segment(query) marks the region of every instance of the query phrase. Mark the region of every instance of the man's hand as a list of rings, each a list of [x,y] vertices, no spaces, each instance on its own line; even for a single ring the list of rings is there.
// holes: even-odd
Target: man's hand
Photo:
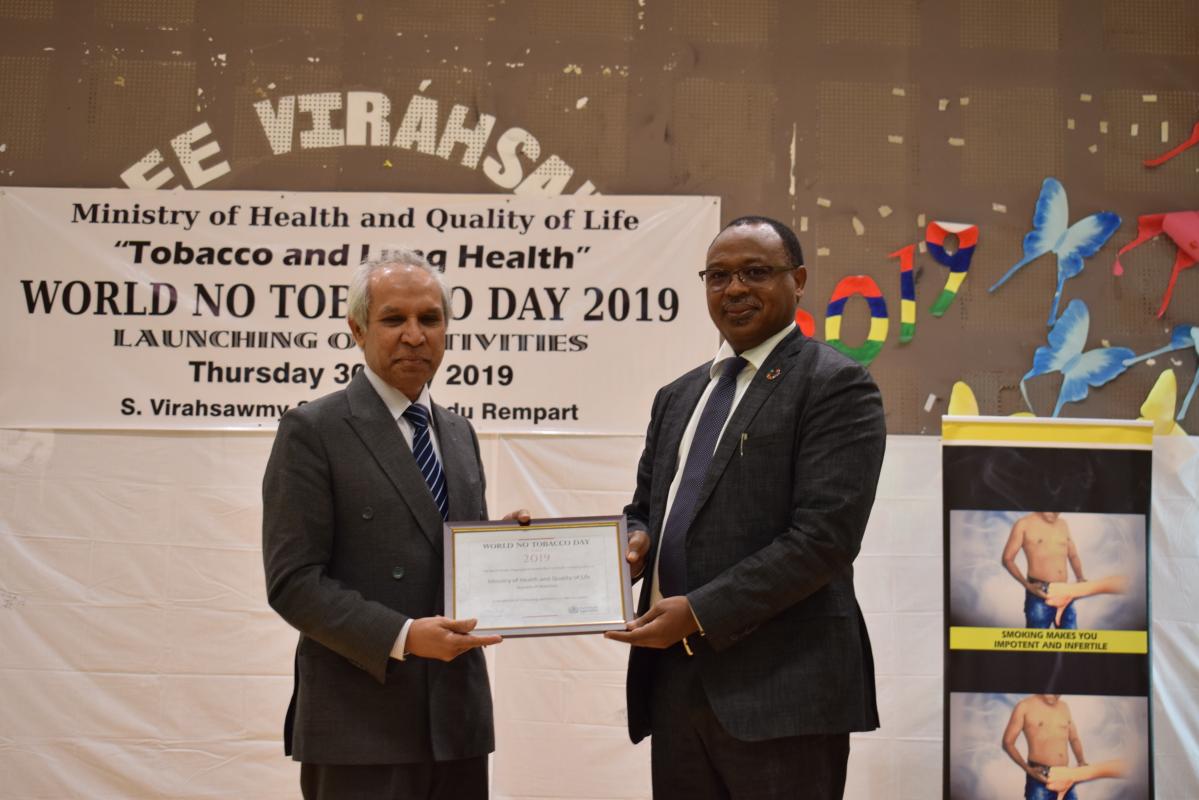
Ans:
[[[643,573],[645,566],[645,559],[650,546],[650,541],[647,533],[642,530],[634,530],[629,533],[628,540],[628,550],[626,557],[630,567],[631,578],[636,581]]]
[[[497,635],[485,636],[468,635],[477,625],[477,619],[454,620],[439,616],[414,619],[410,627],[405,644],[408,654],[426,658],[450,661],[468,650],[501,642],[503,638]]]
[[[1047,784],[1049,779],[1042,773],[1042,771],[1031,766],[1026,765],[1024,768],[1027,774],[1036,780],[1044,784]]]
[[[521,525],[526,525],[530,524],[531,520],[530,512],[527,509],[521,508],[508,513],[502,517],[503,521],[516,521]]]
[[[1029,581],[1025,581],[1024,583],[1027,590],[1034,595],[1042,600],[1048,600],[1048,595],[1046,591],[1042,590],[1040,584]]]
[[[627,631],[609,631],[604,634],[606,638],[637,646],[662,649],[677,643],[699,629],[688,600],[685,596],[674,596],[662,600],[653,606],[642,616],[627,624]]]

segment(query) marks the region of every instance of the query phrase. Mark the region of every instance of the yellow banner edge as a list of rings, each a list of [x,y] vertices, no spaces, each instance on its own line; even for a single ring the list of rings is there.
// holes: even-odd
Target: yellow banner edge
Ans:
[[[972,417],[942,416],[942,439],[947,443],[962,443],[969,442],[1018,444],[1024,442],[1032,444],[1088,444],[1127,448],[1132,447],[1151,449],[1153,441],[1152,421],[1127,420],[1029,418],[1025,417]]]

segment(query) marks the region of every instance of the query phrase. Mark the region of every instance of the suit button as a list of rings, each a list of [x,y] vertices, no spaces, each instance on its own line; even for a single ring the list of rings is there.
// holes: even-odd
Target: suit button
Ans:
[[[397,566],[393,568],[392,575],[393,579],[398,580],[404,578],[405,570],[403,566]]]
[[[363,510],[361,515],[363,519],[369,520],[373,518],[374,514],[373,508],[368,506]]]

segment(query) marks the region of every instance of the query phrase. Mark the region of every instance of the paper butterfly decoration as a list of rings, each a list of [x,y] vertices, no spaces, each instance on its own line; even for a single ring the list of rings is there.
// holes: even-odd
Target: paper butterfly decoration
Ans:
[[[1057,417],[1066,402],[1076,402],[1086,398],[1090,387],[1102,386],[1126,370],[1125,360],[1136,356],[1131,349],[1123,347],[1103,347],[1083,352],[1089,329],[1089,312],[1085,303],[1077,298],[1070,302],[1060,318],[1054,322],[1048,336],[1048,345],[1036,349],[1032,367],[1021,379],[1020,388],[1026,404],[1031,409],[1025,385],[1030,378],[1054,372],[1062,373],[1063,381],[1052,416]]]
[[[1155,436],[1186,436],[1186,432],[1178,424],[1174,418],[1177,396],[1177,380],[1173,369],[1166,369],[1161,373],[1140,409],[1141,420],[1153,422]]]
[[[1130,250],[1163,233],[1167,234],[1178,248],[1171,274],[1159,309],[1156,316],[1161,319],[1167,309],[1180,274],[1183,270],[1195,265],[1199,259],[1199,211],[1183,211],[1169,213],[1138,216],[1138,234],[1136,239],[1120,249],[1113,267],[1113,273],[1119,277],[1124,271],[1119,258]]]
[[[1199,326],[1179,325],[1172,330],[1170,344],[1139,356],[1126,359],[1123,363],[1125,367],[1168,352],[1193,348],[1199,356]],[[1199,385],[1199,365],[1197,365],[1196,374],[1178,413],[1176,419],[1181,420],[1185,417]]]
[[[1146,167],[1156,167],[1161,165],[1185,151],[1191,147],[1199,144],[1199,122],[1196,122],[1192,129],[1190,136],[1186,140],[1162,154],[1158,156],[1144,160],[1143,163]]]
[[[1100,212],[1086,217],[1072,225],[1068,225],[1068,205],[1065,190],[1059,181],[1051,177],[1045,179],[1036,206],[1033,221],[1033,230],[1024,236],[1023,245],[1024,258],[1016,264],[987,291],[993,292],[1002,285],[1019,269],[1048,252],[1053,252],[1057,255],[1058,278],[1048,323],[1054,326],[1065,281],[1078,275],[1084,268],[1084,259],[1093,255],[1105,244],[1121,224],[1121,218],[1113,212]]]

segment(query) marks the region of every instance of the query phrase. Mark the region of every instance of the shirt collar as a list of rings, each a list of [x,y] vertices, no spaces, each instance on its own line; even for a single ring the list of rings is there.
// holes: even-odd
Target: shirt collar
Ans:
[[[368,366],[364,366],[363,372],[365,376],[387,407],[393,418],[398,421],[402,415],[413,402],[402,392],[388,384],[383,378],[379,376]],[[417,402],[425,407],[432,416],[432,408],[431,397],[428,386],[424,385]]]
[[[756,346],[748,349],[739,355],[748,361],[755,371],[759,369],[782,339],[786,337],[796,326],[793,321],[779,331]],[[710,368],[710,377],[715,378],[719,373],[723,362],[738,355],[727,341],[723,341]]]

